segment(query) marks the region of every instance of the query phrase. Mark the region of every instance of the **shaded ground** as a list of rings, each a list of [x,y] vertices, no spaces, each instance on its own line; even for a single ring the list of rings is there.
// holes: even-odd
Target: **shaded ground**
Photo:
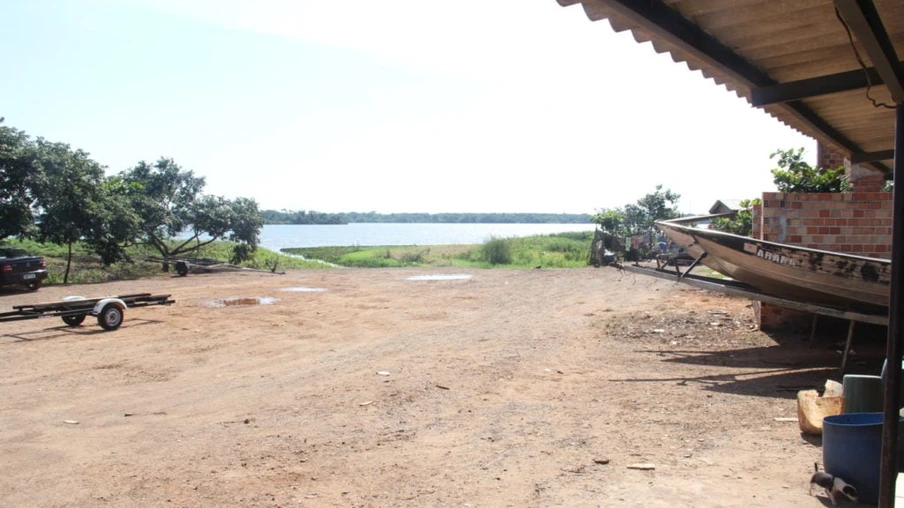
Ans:
[[[775,419],[796,416],[796,390],[821,387],[829,376],[837,380],[840,358],[831,342],[810,350],[799,335],[777,340],[754,329],[748,301],[608,269],[561,270],[470,270],[471,279],[410,281],[408,276],[462,272],[448,269],[352,269],[293,271],[284,276],[249,273],[197,275],[95,285],[44,288],[36,293],[1,293],[0,313],[17,304],[47,302],[74,294],[90,297],[139,292],[172,293],[176,305],[129,310],[120,330],[106,333],[90,320],[76,329],[56,319],[0,323],[0,390],[5,398],[0,413],[0,506],[165,506],[473,506],[612,506],[677,507],[824,506],[828,501],[807,495],[814,460],[822,462],[819,440],[803,440],[795,423]],[[271,305],[215,307],[214,299],[276,297]],[[653,463],[653,471],[627,469],[634,463]],[[325,289],[290,292],[286,288]],[[865,358],[862,370],[875,367]]]

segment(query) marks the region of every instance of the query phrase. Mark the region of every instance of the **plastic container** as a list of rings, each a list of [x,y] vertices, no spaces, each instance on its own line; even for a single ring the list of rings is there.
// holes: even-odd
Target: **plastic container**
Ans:
[[[850,375],[843,376],[844,413],[858,413],[883,412],[883,384],[881,376],[865,375]]]
[[[797,410],[799,427],[802,433],[810,435],[822,435],[823,422],[825,417],[841,414],[843,411],[843,397],[839,396],[827,396],[819,397],[817,390],[804,390],[798,392],[797,403]]]
[[[858,489],[859,502],[874,505],[878,503],[883,413],[847,413],[823,418],[823,459],[825,471],[832,475],[837,476]],[[898,453],[898,465],[902,465],[902,446],[904,440],[899,440]],[[899,424],[899,434],[903,433],[904,425]]]

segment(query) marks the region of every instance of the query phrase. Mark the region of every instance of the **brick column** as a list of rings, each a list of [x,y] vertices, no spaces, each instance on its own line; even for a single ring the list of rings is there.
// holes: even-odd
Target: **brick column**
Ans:
[[[817,145],[817,166],[825,168],[833,169],[841,166],[845,166],[845,175],[851,183],[854,192],[880,192],[885,182],[885,177],[881,172],[865,165],[851,163],[849,158],[842,153],[820,142]]]
[[[849,159],[845,155],[824,144],[820,141],[817,145],[817,161],[816,165],[820,167],[833,169],[842,166],[847,166]]]
[[[762,224],[763,218],[763,205],[761,204],[759,205],[754,205],[752,208],[752,228],[751,237],[758,239],[762,239],[763,223]]]
[[[810,318],[809,314],[758,301],[754,301],[753,306],[756,323],[761,330],[772,330],[789,329],[798,330],[808,322]],[[781,206],[777,203],[784,203],[784,194],[772,192],[761,194],[763,204],[754,206],[752,216],[753,228],[751,237],[762,240],[779,241],[774,231],[775,225],[771,223],[777,219],[774,218],[768,219],[769,223],[764,218],[764,207],[774,208]]]

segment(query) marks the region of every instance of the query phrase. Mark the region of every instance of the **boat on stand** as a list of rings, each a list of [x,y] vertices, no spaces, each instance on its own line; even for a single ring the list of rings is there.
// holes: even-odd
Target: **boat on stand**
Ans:
[[[884,317],[888,314],[891,268],[890,260],[846,254],[778,243],[697,227],[692,224],[715,216],[701,216],[656,222],[657,227],[677,245],[695,259],[694,265],[701,264],[732,279],[753,287],[767,295],[798,302]]]

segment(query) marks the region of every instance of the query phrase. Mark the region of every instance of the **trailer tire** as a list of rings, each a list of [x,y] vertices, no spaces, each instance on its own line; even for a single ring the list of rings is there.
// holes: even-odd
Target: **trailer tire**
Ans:
[[[117,303],[108,303],[103,307],[101,311],[97,316],[98,324],[104,329],[110,331],[118,329],[123,322],[124,312],[122,308]]]
[[[86,316],[85,314],[78,314],[76,315],[70,315],[62,316],[63,322],[69,326],[79,326],[85,320]]]

